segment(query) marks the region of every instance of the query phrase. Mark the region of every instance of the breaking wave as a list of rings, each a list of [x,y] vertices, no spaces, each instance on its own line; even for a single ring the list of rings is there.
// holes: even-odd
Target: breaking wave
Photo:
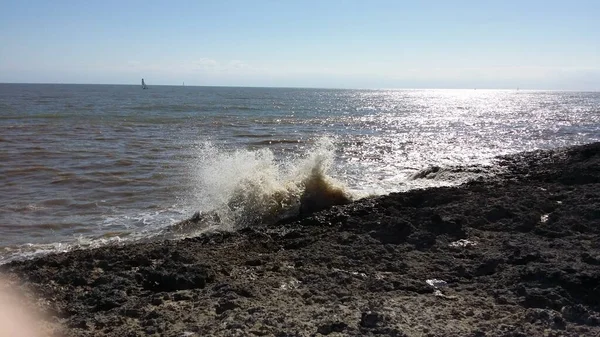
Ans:
[[[271,223],[286,217],[311,213],[333,205],[349,203],[352,198],[343,183],[332,177],[335,146],[330,138],[319,139],[303,156],[278,160],[270,149],[225,151],[208,143],[199,148],[194,173],[195,194],[199,212],[191,219],[177,224],[171,228],[177,232],[187,233],[217,226],[221,229],[234,229],[262,223]]]

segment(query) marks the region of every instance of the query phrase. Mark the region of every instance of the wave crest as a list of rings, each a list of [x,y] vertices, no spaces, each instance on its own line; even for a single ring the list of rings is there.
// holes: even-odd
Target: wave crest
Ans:
[[[199,148],[194,177],[196,196],[199,212],[192,218],[174,225],[173,230],[180,233],[188,233],[212,227],[223,229],[234,229],[264,223],[273,223],[284,218],[314,212],[335,205],[348,203],[352,199],[345,186],[331,176],[335,147],[331,139],[325,138],[317,140],[304,156],[278,161],[269,149],[250,151],[245,150],[227,151],[221,150],[208,143]]]

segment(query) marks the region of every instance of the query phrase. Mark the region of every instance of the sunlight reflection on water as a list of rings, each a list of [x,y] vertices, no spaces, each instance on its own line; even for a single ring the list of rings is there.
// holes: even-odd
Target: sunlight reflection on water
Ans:
[[[430,167],[491,164],[496,155],[600,141],[600,93],[498,90],[347,90],[182,87],[155,87],[142,92],[134,86],[40,85],[0,85],[0,127],[3,131],[0,140],[0,203],[3,207],[0,217],[0,247],[31,242],[45,244],[61,241],[77,241],[80,234],[102,238],[107,232],[150,233],[198,210],[197,167],[198,149],[211,142],[221,153],[269,150],[280,165],[297,162],[298,157],[309,155],[317,141],[324,137],[331,138],[336,147],[331,175],[344,183],[355,196],[382,194],[414,188],[457,184],[477,175],[477,171],[460,173],[444,170],[430,173],[426,179],[413,179],[414,175]]]

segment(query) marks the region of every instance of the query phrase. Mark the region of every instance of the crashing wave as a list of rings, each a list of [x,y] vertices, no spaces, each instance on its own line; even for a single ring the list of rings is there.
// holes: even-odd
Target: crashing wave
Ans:
[[[274,154],[268,149],[253,151],[240,150],[229,152],[220,150],[209,144],[201,148],[199,152],[195,177],[196,191],[200,210],[191,218],[171,226],[170,231],[180,234],[185,234],[216,227],[220,229],[235,229],[259,224],[272,223],[288,217],[315,212],[331,206],[349,203],[352,199],[345,186],[331,176],[335,147],[330,139],[324,138],[317,141],[305,156],[280,162],[276,160]]]

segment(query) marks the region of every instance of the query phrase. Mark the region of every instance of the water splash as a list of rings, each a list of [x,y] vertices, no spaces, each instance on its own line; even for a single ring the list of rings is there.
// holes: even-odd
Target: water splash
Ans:
[[[187,232],[209,227],[217,226],[221,229],[229,230],[261,223],[271,223],[286,217],[314,212],[333,205],[351,202],[351,197],[345,186],[331,175],[334,160],[335,148],[333,140],[329,138],[321,138],[302,156],[286,158],[278,161],[271,150],[263,149],[252,151],[244,150],[226,151],[207,143],[200,147],[196,163],[197,168],[194,172],[195,192],[200,213],[190,222],[174,226],[176,231]]]

